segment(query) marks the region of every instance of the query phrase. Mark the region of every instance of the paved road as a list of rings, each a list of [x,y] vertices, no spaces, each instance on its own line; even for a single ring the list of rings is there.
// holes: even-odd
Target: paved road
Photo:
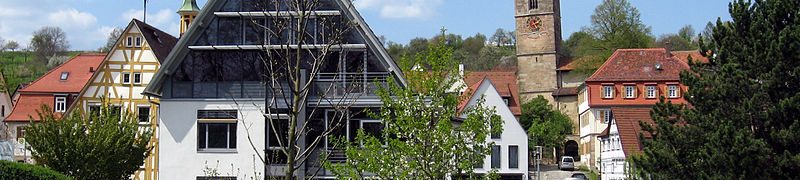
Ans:
[[[578,173],[581,171],[566,171],[558,169],[556,165],[543,165],[540,167],[542,172],[541,179],[542,180],[562,180],[569,177],[574,173]],[[535,174],[536,168],[537,167],[533,166],[528,168],[530,169],[528,170],[533,171],[529,174],[532,174],[531,177],[532,180],[536,180],[536,176]]]

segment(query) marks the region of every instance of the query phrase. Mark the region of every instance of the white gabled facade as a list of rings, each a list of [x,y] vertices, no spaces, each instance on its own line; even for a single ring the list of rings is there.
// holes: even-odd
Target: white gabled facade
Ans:
[[[579,117],[580,139],[581,150],[580,151],[581,162],[582,162],[589,167],[595,170],[600,170],[600,165],[601,143],[598,136],[608,127],[608,123],[605,119],[610,119],[611,115],[610,112],[610,108],[599,108],[597,107],[593,108],[589,106],[589,92],[585,86],[579,92],[579,99],[580,103],[578,107]]]
[[[626,172],[627,163],[626,161],[626,156],[623,149],[616,121],[612,117],[611,123],[608,127],[608,132],[607,136],[600,136],[600,147],[601,151],[600,156],[601,162],[600,160],[601,178],[603,180],[620,180],[627,179]]]
[[[489,171],[496,170],[499,175],[506,177],[520,177],[527,180],[528,174],[528,138],[527,134],[493,85],[490,80],[484,79],[476,89],[468,91],[474,91],[467,104],[467,108],[476,106],[482,97],[484,101],[484,107],[494,109],[496,114],[503,120],[503,132],[498,136],[488,138],[486,142],[492,142],[495,144],[490,155],[486,157],[480,167],[475,168],[475,173],[482,174],[488,173]],[[516,156],[512,151],[516,150]],[[498,147],[499,153],[496,152]],[[465,118],[464,114],[461,118]]]

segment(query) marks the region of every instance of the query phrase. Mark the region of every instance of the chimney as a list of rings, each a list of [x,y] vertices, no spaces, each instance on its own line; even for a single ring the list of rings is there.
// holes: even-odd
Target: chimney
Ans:
[[[464,73],[464,64],[459,64],[459,74],[462,78],[465,74]]]
[[[665,47],[664,47],[666,51],[666,57],[668,58],[673,56],[671,52],[671,42],[667,41],[665,44]]]

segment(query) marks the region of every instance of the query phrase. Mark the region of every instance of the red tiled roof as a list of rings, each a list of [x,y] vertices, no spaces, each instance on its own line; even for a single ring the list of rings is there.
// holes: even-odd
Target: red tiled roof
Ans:
[[[651,49],[619,49],[591,76],[585,81],[590,82],[627,81],[679,81],[681,72],[689,69],[689,66],[674,56],[669,56],[664,48],[653,48]],[[656,64],[661,64],[661,71],[656,68]]]
[[[459,114],[465,109],[469,102],[471,98],[474,94],[478,88],[479,88],[483,81],[483,79],[482,79],[476,83],[472,84],[469,85],[467,89],[461,96],[461,101],[458,106],[456,110],[460,113]]]
[[[693,50],[695,51],[673,51],[672,54],[677,58],[683,62],[688,64],[688,57],[691,56],[693,62],[708,63],[709,59],[708,58],[703,56],[698,50]]]
[[[15,104],[14,108],[4,121],[7,122],[26,122],[30,121],[31,116],[35,120],[39,120],[41,119],[36,111],[41,109],[42,105],[46,105],[53,109],[54,100],[54,96],[51,94],[20,94],[17,104]]]
[[[645,107],[613,107],[611,111],[616,124],[622,145],[623,152],[629,156],[633,154],[640,153],[643,147],[641,142],[639,139],[639,134],[642,133],[645,138],[649,138],[652,136],[648,133],[643,131],[639,122],[642,121],[651,125],[655,125],[650,115],[650,110],[653,108]],[[609,132],[610,124],[601,134],[601,136],[607,136]]]
[[[31,84],[20,90],[21,93],[32,92],[50,92],[73,93],[79,93],[92,76],[93,72],[90,72],[90,68],[96,71],[103,60],[106,54],[88,53],[83,53],[69,60],[48,72],[38,79],[32,82]],[[63,72],[69,72],[68,76],[66,80],[60,80],[60,77]]]
[[[470,86],[470,89],[474,89],[479,87],[481,82],[484,78],[488,78],[492,83],[495,87],[499,94],[503,97],[509,98],[509,108],[515,116],[521,116],[521,110],[519,100],[519,89],[517,81],[516,71],[485,71],[483,72],[466,72],[465,77],[465,83]],[[472,95],[471,93],[472,91],[468,89],[467,93],[464,94],[468,97]]]
[[[570,71],[575,69],[576,64],[576,60],[569,58],[564,58],[558,63],[557,68],[557,70],[560,71]]]

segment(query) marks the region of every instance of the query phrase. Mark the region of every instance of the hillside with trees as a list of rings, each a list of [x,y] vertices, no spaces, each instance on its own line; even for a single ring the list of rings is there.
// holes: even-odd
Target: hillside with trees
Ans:
[[[386,42],[385,45],[391,56],[396,60],[404,58],[414,59],[418,52],[422,52],[434,43],[439,42],[443,42],[446,47],[453,50],[452,59],[459,61],[465,65],[466,70],[473,71],[483,71],[493,69],[507,69],[516,67],[516,57],[515,36],[513,31],[508,31],[498,27],[495,33],[490,37],[479,33],[469,37],[464,38],[460,35],[450,33],[442,35],[442,34],[429,38],[424,38],[420,37],[410,40],[409,44],[405,45],[393,42]]]

